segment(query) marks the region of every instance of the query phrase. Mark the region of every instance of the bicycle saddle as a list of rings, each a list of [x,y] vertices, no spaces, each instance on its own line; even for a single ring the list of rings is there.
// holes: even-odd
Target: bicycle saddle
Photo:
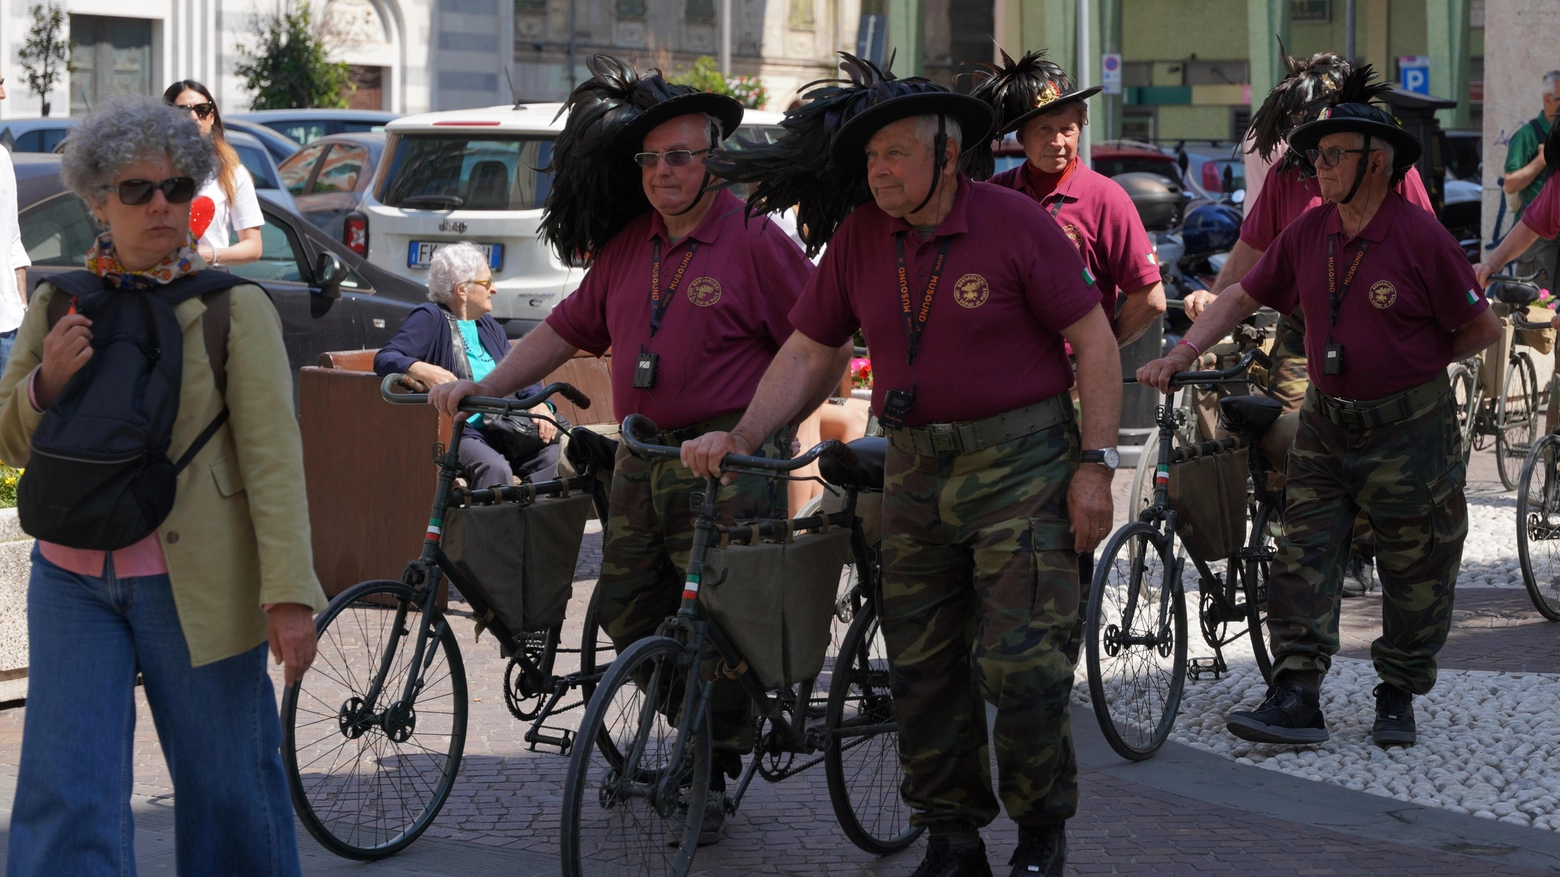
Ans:
[[[1283,412],[1283,404],[1264,396],[1232,396],[1219,400],[1221,426],[1232,432],[1259,434],[1276,421]]]
[[[1520,306],[1526,306],[1538,301],[1540,290],[1532,284],[1500,282],[1490,284],[1491,297],[1507,305]]]
[[[832,457],[827,455],[820,457],[818,461],[821,476],[829,483],[840,487],[878,490],[883,489],[887,442],[886,437],[865,437],[848,443],[847,447],[856,455],[856,465],[852,467],[844,466]]]

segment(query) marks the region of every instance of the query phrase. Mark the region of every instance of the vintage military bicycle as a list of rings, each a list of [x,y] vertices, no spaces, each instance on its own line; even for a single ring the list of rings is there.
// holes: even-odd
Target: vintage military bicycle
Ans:
[[[735,812],[756,775],[774,783],[822,762],[833,809],[847,836],[860,848],[880,855],[903,849],[920,836],[898,791],[904,775],[898,761],[897,730],[885,650],[877,613],[879,587],[876,541],[857,513],[857,497],[882,491],[884,439],[863,439],[846,446],[829,440],[790,460],[727,455],[721,471],[777,479],[817,459],[825,481],[844,488],[840,510],[789,519],[722,522],[717,516],[718,480],[712,478],[695,498],[696,529],[679,610],[651,636],[629,646],[600,680],[580,724],[580,736],[599,745],[574,747],[564,787],[561,850],[564,877],[603,872],[682,876],[690,869],[707,806]],[[718,656],[715,673],[738,682],[754,704],[756,747],[728,800],[709,800],[712,775],[709,644]],[[678,460],[680,449],[645,442],[659,431],[647,418],[632,414],[624,423],[620,436],[631,452],[647,459]],[[834,615],[851,621],[833,662],[808,664],[817,651],[805,641],[828,633],[818,622]],[[845,563],[855,566],[854,585],[842,600],[835,595]],[[784,590],[742,588],[765,576]],[[827,686],[821,705],[814,691]]]
[[[1173,725],[1187,676],[1222,675],[1228,669],[1223,650],[1247,638],[1264,680],[1271,678],[1271,654],[1266,631],[1268,580],[1274,553],[1274,529],[1282,514],[1283,491],[1272,479],[1287,452],[1288,437],[1273,427],[1283,413],[1281,404],[1264,396],[1230,396],[1219,401],[1221,424],[1233,434],[1225,438],[1178,445],[1175,439],[1187,415],[1169,402],[1156,408],[1158,461],[1140,460],[1140,466],[1153,466],[1153,500],[1137,517],[1112,533],[1095,565],[1086,615],[1086,668],[1092,706],[1107,742],[1119,755],[1132,760],[1148,759],[1163,745]],[[1214,655],[1195,667],[1188,662],[1186,592],[1187,560],[1197,575],[1199,627]],[[1256,349],[1247,351],[1238,363],[1221,370],[1177,373],[1170,387],[1245,381],[1248,367],[1267,358]]]
[[[505,703],[515,718],[532,723],[523,738],[533,749],[544,744],[567,754],[577,741],[573,729],[546,724],[556,714],[582,706],[612,661],[613,645],[598,631],[594,599],[585,613],[579,647],[564,648],[561,621],[533,631],[506,609],[447,542],[452,526],[479,515],[532,515],[523,535],[565,543],[572,537],[573,549],[550,570],[512,569],[517,584],[525,576],[550,576],[555,585],[535,602],[549,600],[560,619],[588,507],[605,520],[605,498],[599,466],[588,461],[575,477],[509,487],[471,489],[457,486],[462,430],[457,423],[447,447],[434,447],[438,476],[429,524],[420,555],[408,563],[400,580],[364,581],[337,595],[317,618],[318,652],[310,673],[284,691],[280,710],[284,733],[282,753],[297,817],[320,844],[337,855],[370,861],[402,851],[429,827],[447,800],[459,770],[465,743],[469,697],[463,659],[452,627],[457,619],[439,607],[442,584],[452,584],[469,604],[479,632],[489,632],[509,662],[504,690]],[[567,383],[553,383],[527,399],[465,397],[459,410],[496,417],[511,414],[551,420],[528,412],[556,394],[586,409],[591,401]],[[382,382],[382,397],[394,404],[427,404],[427,394],[395,392],[404,376],[390,375]],[[578,654],[579,671],[560,675],[554,671],[559,654]],[[606,441],[578,427],[570,433],[580,442]]]
[[[1519,318],[1527,305],[1537,300],[1538,290],[1532,283],[1536,275],[1525,278],[1504,275],[1500,286],[1490,298],[1505,307],[1502,338],[1478,355],[1447,366],[1466,459],[1476,450],[1493,446],[1499,477],[1506,490],[1519,487],[1522,467],[1533,446],[1541,414],[1540,388],[1533,359],[1525,347],[1523,336],[1513,332],[1529,324]]]

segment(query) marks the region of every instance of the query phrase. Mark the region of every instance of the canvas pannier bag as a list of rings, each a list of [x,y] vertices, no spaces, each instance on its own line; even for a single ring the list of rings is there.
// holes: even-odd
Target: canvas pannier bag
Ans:
[[[472,605],[475,617],[513,647],[524,632],[549,630],[564,621],[586,519],[593,511],[591,494],[582,491],[566,497],[541,498],[530,504],[506,503],[448,510],[442,537],[443,549],[469,583],[460,590]]]
[[[792,542],[732,545],[708,551],[701,598],[711,614],[767,688],[774,689],[815,678],[821,670],[830,640],[830,627],[844,565],[852,560],[850,529],[838,526],[823,533],[799,535]]]
[[[1247,452],[1235,451],[1171,464],[1169,475],[1169,500],[1179,516],[1179,534],[1207,562],[1226,559],[1234,555],[1245,543],[1249,465]]]
[[[1550,328],[1541,330],[1532,330],[1520,329],[1516,330],[1516,339],[1518,343],[1525,344],[1541,354],[1551,354],[1555,349],[1556,331]],[[1554,317],[1554,312],[1540,305],[1531,305],[1526,308],[1526,321],[1534,323],[1547,323]]]

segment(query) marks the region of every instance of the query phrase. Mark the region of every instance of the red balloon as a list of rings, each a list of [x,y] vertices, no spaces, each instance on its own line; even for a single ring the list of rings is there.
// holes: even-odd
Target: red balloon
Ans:
[[[191,231],[197,239],[204,235],[214,218],[215,208],[214,202],[210,197],[202,195],[191,201],[190,224]]]

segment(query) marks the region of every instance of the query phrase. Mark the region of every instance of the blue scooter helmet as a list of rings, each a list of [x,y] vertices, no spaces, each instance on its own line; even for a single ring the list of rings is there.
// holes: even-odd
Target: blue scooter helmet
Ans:
[[[1240,209],[1224,203],[1205,203],[1192,208],[1185,217],[1182,235],[1187,256],[1206,256],[1230,250],[1238,240],[1243,217]]]

